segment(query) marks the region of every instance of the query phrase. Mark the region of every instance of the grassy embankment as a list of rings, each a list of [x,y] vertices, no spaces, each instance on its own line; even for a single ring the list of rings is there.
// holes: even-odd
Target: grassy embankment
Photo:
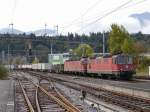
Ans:
[[[6,79],[8,75],[8,71],[5,67],[4,69],[4,66],[0,65],[0,79]]]

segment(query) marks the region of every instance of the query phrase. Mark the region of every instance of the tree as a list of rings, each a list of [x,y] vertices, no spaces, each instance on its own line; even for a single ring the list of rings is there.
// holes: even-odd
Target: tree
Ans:
[[[141,68],[138,66],[141,66],[140,60],[142,59],[139,55],[145,52],[145,48],[141,43],[137,42],[135,43],[134,44],[134,63],[139,67],[137,68]]]
[[[13,59],[11,63],[14,64],[18,64],[16,65],[22,64],[26,64],[27,62],[27,58],[23,56],[16,56],[18,57],[13,57]]]
[[[109,41],[108,39],[110,53],[113,54],[118,54],[123,53],[122,46],[124,43],[125,39],[127,39],[125,43],[126,44],[128,40],[128,38],[130,38],[129,34],[123,26],[120,26],[116,24],[112,24],[111,26],[111,30],[109,36]]]
[[[134,43],[135,55],[136,56],[137,56],[142,53],[145,52],[145,47],[143,46],[144,45],[139,42],[135,42],[137,43]]]
[[[36,55],[36,56],[40,62],[47,62],[48,58],[49,48],[45,45],[40,44],[35,47]]]
[[[91,57],[93,54],[93,50],[91,46],[87,44],[80,44],[74,51],[75,55],[79,57]]]
[[[134,42],[132,38],[126,38],[124,41],[122,46],[121,47],[122,52],[127,55],[132,55],[132,57],[135,53]]]
[[[37,57],[35,57],[32,63],[35,64],[39,63],[39,61]]]

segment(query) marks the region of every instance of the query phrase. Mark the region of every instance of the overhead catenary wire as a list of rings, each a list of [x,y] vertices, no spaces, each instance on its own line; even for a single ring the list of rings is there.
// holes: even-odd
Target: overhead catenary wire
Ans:
[[[84,20],[86,19],[83,20],[87,22],[89,21],[89,22],[89,23],[78,30],[76,31],[82,30],[82,29],[87,27],[101,20],[102,19],[103,19],[108,16],[115,12],[120,11],[122,9],[130,8],[131,7],[136,6],[148,0],[137,1],[139,2],[133,3],[131,2],[134,0],[130,0],[128,1],[123,4],[119,6],[114,9],[111,9],[111,12],[110,9],[105,10],[104,12],[103,10],[104,14],[105,15],[94,17],[92,17],[96,20],[91,19],[90,20],[87,16],[88,19]],[[81,24],[81,21],[78,21],[80,22],[76,22],[74,25],[74,23],[70,24],[71,25],[63,29],[67,29],[72,26],[79,25]],[[94,21],[90,22],[92,20]],[[131,3],[133,4],[130,4]]]
[[[108,16],[117,11],[123,7],[127,5],[133,1],[134,0],[130,0],[120,5],[111,11],[106,13],[102,16],[101,16],[97,19],[91,22],[79,29],[80,30],[82,30],[87,27],[95,23]]]
[[[85,15],[94,8],[100,3],[102,3],[100,2],[104,0],[99,0],[97,1],[90,7],[79,17],[75,20],[75,22],[78,21],[79,23],[77,24],[81,24],[81,17]],[[14,2],[14,6],[12,7],[12,11],[11,24],[13,24],[15,16],[15,13],[17,8],[18,2],[20,0],[13,0]],[[92,24],[90,21],[92,21],[88,19],[84,19],[85,22],[90,22],[86,25],[85,23],[85,26],[82,26],[82,30],[83,29],[88,26],[90,26],[90,25],[95,23],[98,22],[94,20]],[[132,4],[128,6],[120,8],[121,9],[131,7],[135,5],[137,5],[147,0],[143,0],[141,1],[137,2],[139,3]],[[106,13],[101,17],[100,17],[100,21],[102,17],[102,19],[105,18],[106,15],[107,17],[107,13]],[[72,26],[75,25],[73,21],[72,23],[68,25],[68,27]],[[65,27],[61,27],[59,28],[64,28],[63,30],[66,29],[67,27],[66,28]],[[129,1],[133,1],[135,0],[131,0]],[[99,20],[99,17],[97,17],[98,18]],[[111,11],[110,12],[111,14]]]
[[[141,1],[131,4],[121,9],[131,8],[130,7],[136,6],[147,1],[148,0],[141,0]]]
[[[126,7],[123,7],[118,10],[119,11],[123,9],[129,8],[140,4],[146,1],[146,0],[143,0],[126,6]],[[98,19],[100,16],[93,17],[92,19],[87,19],[85,20],[87,22],[93,20],[93,18],[95,19]],[[106,10],[102,12],[106,12],[105,14],[110,11],[110,9]],[[100,14],[103,13],[101,12]],[[112,10],[112,9],[111,9]]]
[[[75,23],[79,22],[82,17],[84,16],[90,11],[95,8],[98,4],[102,2],[104,0],[97,0],[96,2],[87,9],[86,10],[86,11],[77,18],[70,22],[69,24],[62,27],[60,28],[67,28],[71,26]]]

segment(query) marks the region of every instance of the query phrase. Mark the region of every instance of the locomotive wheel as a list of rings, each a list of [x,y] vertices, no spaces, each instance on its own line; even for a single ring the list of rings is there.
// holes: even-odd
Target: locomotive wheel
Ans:
[[[102,74],[102,78],[104,79],[108,79],[108,75],[106,74]]]
[[[133,73],[131,72],[122,72],[119,74],[119,78],[122,80],[131,80],[133,76]]]

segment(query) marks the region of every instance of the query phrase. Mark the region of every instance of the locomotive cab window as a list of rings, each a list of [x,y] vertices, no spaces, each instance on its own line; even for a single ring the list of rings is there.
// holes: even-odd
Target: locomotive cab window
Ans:
[[[117,60],[118,58],[117,62],[118,60],[118,64],[126,64],[125,57],[126,56],[118,56]]]
[[[117,56],[116,59],[115,63],[116,61],[116,64],[132,64],[132,57],[126,56]],[[113,60],[113,62],[114,62],[114,61]]]

